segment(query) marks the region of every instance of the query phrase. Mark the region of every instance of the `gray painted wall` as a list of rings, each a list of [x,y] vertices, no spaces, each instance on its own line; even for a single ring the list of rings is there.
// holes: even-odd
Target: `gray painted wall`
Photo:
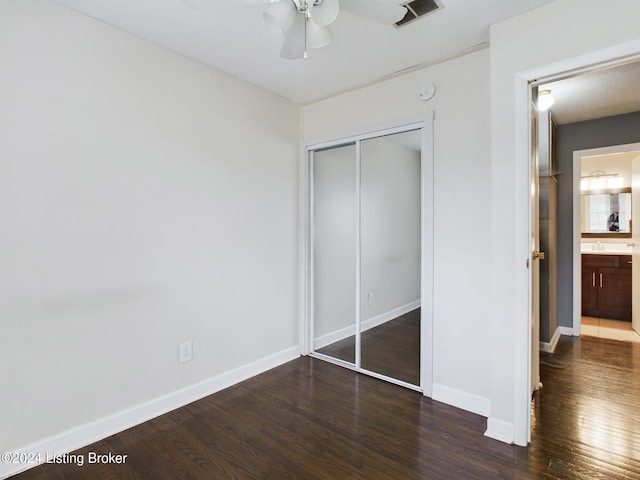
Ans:
[[[640,112],[563,125],[558,127],[558,168],[560,172],[558,176],[558,315],[558,326],[572,327],[573,311],[572,299],[573,267],[572,245],[573,183],[573,151],[640,142]]]

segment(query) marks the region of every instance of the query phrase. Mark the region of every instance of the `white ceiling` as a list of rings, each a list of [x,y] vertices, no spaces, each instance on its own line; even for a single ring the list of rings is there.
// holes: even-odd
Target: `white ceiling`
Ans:
[[[555,100],[550,110],[558,124],[566,124],[633,112],[640,111],[640,61],[589,72],[566,79],[543,84],[539,86],[539,90],[550,89]]]
[[[437,62],[487,44],[490,25],[552,1],[546,0],[437,0],[442,8],[403,27],[383,26],[345,12],[341,12],[331,27],[334,41],[326,47],[310,51],[310,57],[305,60],[285,60],[280,58],[281,38],[275,36],[262,20],[263,5],[212,8],[207,10],[189,9],[182,0],[56,0],[62,4],[162,46],[295,101],[304,104],[377,81],[395,73],[418,66]]]

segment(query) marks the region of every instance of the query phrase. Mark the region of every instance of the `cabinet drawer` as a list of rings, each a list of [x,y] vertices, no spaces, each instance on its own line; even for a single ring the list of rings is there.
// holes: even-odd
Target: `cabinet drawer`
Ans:
[[[619,267],[622,268],[632,268],[632,256],[630,255],[620,255],[619,258]]]
[[[587,254],[582,254],[582,265],[586,267],[611,267],[615,268],[620,266],[620,255],[609,255]]]

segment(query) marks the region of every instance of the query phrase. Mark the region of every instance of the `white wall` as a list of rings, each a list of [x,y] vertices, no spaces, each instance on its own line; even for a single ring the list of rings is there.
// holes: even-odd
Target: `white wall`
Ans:
[[[434,398],[488,415],[488,400],[490,393],[489,351],[487,346],[491,338],[489,308],[490,291],[488,285],[491,264],[487,256],[479,253],[490,250],[490,196],[488,186],[490,179],[489,129],[489,51],[483,50],[304,107],[304,138],[309,141],[319,138],[338,137],[370,125],[377,125],[431,109],[435,111],[434,129],[435,223],[434,254],[435,260],[433,350]],[[417,99],[418,86],[428,80],[434,81],[437,87],[436,97],[426,104]]]
[[[621,182],[620,188],[630,188],[632,184],[632,160],[637,156],[637,152],[627,152],[608,155],[601,155],[582,157],[580,161],[581,176],[591,176],[596,170],[604,171],[607,175],[616,174],[622,179],[618,180]]]
[[[491,415],[488,434],[506,441],[527,442],[526,423],[529,413],[526,372],[528,368],[527,350],[529,306],[528,301],[529,283],[525,262],[529,255],[528,212],[529,193],[528,178],[526,80],[586,66],[635,47],[622,45],[639,39],[637,20],[640,16],[640,3],[635,0],[616,0],[604,3],[597,0],[559,0],[491,27],[491,147],[492,235],[494,241],[490,250],[493,268],[491,283],[492,353],[491,368],[492,374]]]
[[[228,382],[298,355],[298,206],[299,106],[46,0],[3,0],[0,4],[0,284],[0,335],[3,339],[0,357],[0,451],[11,451],[110,417],[116,430],[119,421],[111,416],[127,410],[131,424],[140,419],[135,407],[146,405],[150,414],[173,405],[167,396],[179,391],[183,402],[194,399],[189,388],[214,389],[216,377]],[[178,365],[177,345],[186,340],[194,341],[194,361]],[[64,438],[54,446],[66,447]]]

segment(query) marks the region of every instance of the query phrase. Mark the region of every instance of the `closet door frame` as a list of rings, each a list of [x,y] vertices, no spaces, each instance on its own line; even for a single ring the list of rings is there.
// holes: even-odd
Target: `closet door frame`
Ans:
[[[432,396],[433,372],[432,364],[433,352],[433,222],[434,198],[433,159],[433,112],[429,111],[424,114],[406,118],[385,124],[366,128],[343,135],[316,141],[306,141],[304,148],[305,191],[304,196],[305,205],[304,220],[305,225],[304,246],[304,313],[301,328],[302,354],[322,359],[341,366],[411,389],[419,391],[428,396]],[[361,368],[360,361],[360,303],[359,244],[357,265],[353,265],[356,283],[356,340],[355,365],[314,351],[313,345],[314,275],[313,240],[314,236],[313,201],[313,164],[315,151],[351,144],[356,144],[356,160],[358,180],[356,184],[359,200],[360,145],[360,141],[420,129],[422,133],[421,158],[421,294],[420,385],[415,385]]]

